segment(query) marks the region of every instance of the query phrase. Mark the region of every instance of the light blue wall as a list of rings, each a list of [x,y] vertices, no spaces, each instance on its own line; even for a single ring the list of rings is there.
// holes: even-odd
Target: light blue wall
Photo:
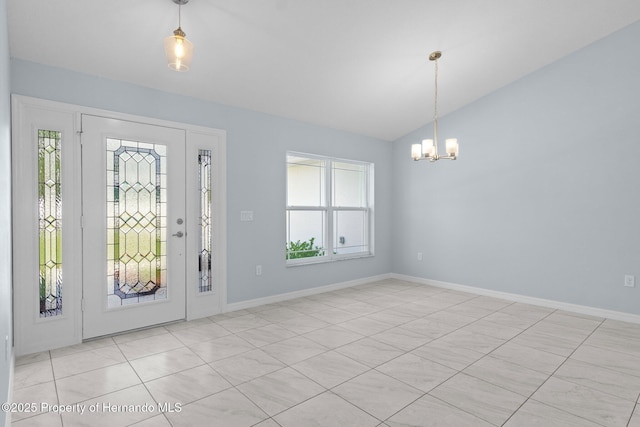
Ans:
[[[479,100],[441,119],[439,129],[441,137],[458,137],[460,145],[460,160],[432,164],[410,160],[410,145],[433,133],[429,125],[394,143],[394,205],[400,207],[393,223],[393,272],[430,279],[625,312],[640,314],[640,282],[635,289],[623,287],[624,274],[632,274],[640,281],[640,56],[638,50],[640,23],[636,23]],[[417,261],[417,252],[424,253],[424,261]]]
[[[285,151],[290,150],[375,162],[376,199],[384,201],[391,198],[391,165],[392,143],[237,108],[229,107],[200,100],[24,61],[12,59],[12,89],[14,93],[63,102],[223,129],[227,130],[228,172],[228,303],[236,302],[387,273],[391,271],[390,232],[391,208],[387,202],[376,205],[376,257],[286,269],[284,257],[285,231]],[[254,222],[240,222],[240,210],[254,210]],[[257,263],[263,265],[263,275],[259,277],[254,274]]]
[[[7,0],[0,0],[0,403],[6,402],[9,390],[9,374],[12,354],[11,349],[5,349],[5,338],[8,337],[9,346],[12,342],[12,322],[11,259],[11,188],[10,99],[10,65],[7,26]],[[6,414],[0,410],[0,425],[5,425]]]

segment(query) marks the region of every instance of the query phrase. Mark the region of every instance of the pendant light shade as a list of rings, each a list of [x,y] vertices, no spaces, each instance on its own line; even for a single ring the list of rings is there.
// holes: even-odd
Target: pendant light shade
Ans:
[[[180,27],[174,31],[174,35],[165,38],[164,42],[165,52],[168,62],[168,66],[173,70],[181,72],[187,71],[189,70],[193,53],[193,44],[187,39],[185,34]]]
[[[193,44],[186,38],[186,34],[181,28],[181,6],[187,3],[189,0],[171,0],[179,6],[179,27],[173,32],[173,36],[166,37],[164,40],[165,53],[167,58],[169,68],[176,71],[184,72],[189,70],[193,53]]]

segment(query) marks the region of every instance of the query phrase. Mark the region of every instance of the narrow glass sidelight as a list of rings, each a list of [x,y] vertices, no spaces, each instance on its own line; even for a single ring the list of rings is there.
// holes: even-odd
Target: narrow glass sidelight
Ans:
[[[198,178],[200,197],[200,229],[199,264],[199,293],[208,292],[213,290],[211,265],[212,249],[212,237],[211,228],[212,224],[211,209],[212,194],[211,181],[211,169],[212,165],[211,150],[199,150],[198,157]]]
[[[108,308],[115,308],[124,305],[161,300],[167,298],[166,265],[167,212],[166,199],[166,146],[162,145],[107,138],[107,188],[107,290]]]
[[[61,185],[61,132],[48,130],[38,130],[38,213],[39,235],[39,279],[38,288],[40,317],[50,317],[62,315],[62,208]]]

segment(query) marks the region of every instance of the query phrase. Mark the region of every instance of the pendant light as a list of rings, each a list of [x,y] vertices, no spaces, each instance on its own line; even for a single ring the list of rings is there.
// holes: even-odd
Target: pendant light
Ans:
[[[181,6],[188,3],[189,0],[171,0],[179,6],[179,27],[173,32],[173,36],[166,37],[164,40],[165,53],[168,61],[168,67],[173,70],[181,72],[185,72],[189,70],[193,52],[193,44],[186,38],[186,34],[181,28]]]
[[[438,93],[438,60],[443,54],[439,51],[430,53],[429,60],[435,62],[435,89],[434,116],[433,120],[434,124],[434,135],[433,139],[424,139],[421,144],[412,144],[411,151],[411,156],[415,161],[422,160],[428,160],[432,162],[442,159],[456,160],[459,153],[459,148],[457,139],[453,138],[445,140],[445,148],[447,155],[438,155],[438,115],[437,111]]]

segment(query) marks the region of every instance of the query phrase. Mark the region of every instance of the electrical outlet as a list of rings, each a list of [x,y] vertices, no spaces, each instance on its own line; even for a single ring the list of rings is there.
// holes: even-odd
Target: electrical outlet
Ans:
[[[417,259],[418,261],[422,261],[423,260],[423,256],[422,252],[418,252],[417,255]]]
[[[262,274],[262,265],[256,265],[256,274],[257,276],[261,276]]]
[[[624,280],[624,286],[627,287],[635,287],[635,276],[631,275],[625,275]]]

